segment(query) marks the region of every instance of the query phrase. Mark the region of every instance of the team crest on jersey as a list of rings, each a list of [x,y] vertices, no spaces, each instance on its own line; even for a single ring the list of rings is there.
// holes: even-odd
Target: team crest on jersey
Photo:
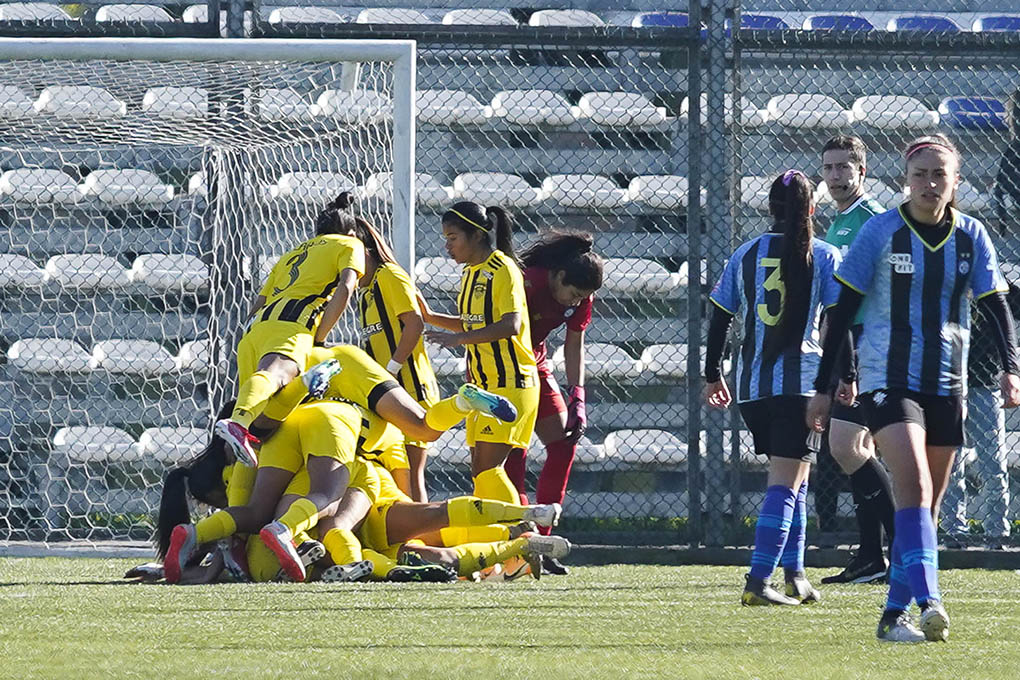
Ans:
[[[961,260],[958,265],[958,270],[961,275],[966,275],[970,270],[970,263],[966,260]]]
[[[565,318],[569,318],[575,313],[576,309],[574,308],[569,308],[564,311],[564,316]]]
[[[913,274],[915,270],[910,253],[891,253],[889,256],[888,261],[893,267],[894,272],[898,274]]]

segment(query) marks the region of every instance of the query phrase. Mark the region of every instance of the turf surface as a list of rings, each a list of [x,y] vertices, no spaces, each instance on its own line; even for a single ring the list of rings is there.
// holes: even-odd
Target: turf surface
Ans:
[[[883,586],[825,587],[821,604],[793,608],[742,608],[737,604],[743,569],[728,567],[609,566],[573,569],[571,576],[499,585],[325,584],[220,585],[187,587],[129,584],[118,579],[132,560],[0,559],[0,677],[121,678],[384,678],[559,679],[574,678],[770,678],[819,680],[823,678],[951,678],[1017,678],[1020,670],[1020,574],[969,570],[943,572],[942,584],[953,625],[950,643],[907,646],[877,643],[874,634]]]

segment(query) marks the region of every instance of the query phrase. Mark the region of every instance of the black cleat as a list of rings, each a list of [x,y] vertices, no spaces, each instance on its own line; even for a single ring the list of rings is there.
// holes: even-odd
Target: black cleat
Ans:
[[[799,605],[800,601],[777,591],[765,579],[758,579],[749,574],[745,575],[746,585],[741,597],[741,604],[745,606]]]
[[[872,558],[854,554],[845,568],[840,573],[825,577],[821,579],[821,584],[835,584],[852,583],[859,584],[880,582],[886,578],[888,569],[888,564],[884,557]]]
[[[543,554],[542,559],[542,566],[541,566],[543,575],[564,576],[569,574],[569,568],[554,558]]]
[[[390,582],[419,582],[442,583],[455,582],[459,579],[453,571],[439,565],[431,564],[418,566],[399,565],[391,569],[385,579]]]

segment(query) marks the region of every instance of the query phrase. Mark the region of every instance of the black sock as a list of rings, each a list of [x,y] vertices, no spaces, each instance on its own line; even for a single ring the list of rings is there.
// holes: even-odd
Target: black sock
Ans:
[[[880,461],[875,457],[871,457],[856,471],[850,475],[851,487],[856,507],[855,508],[861,539],[861,554],[876,559],[882,556],[882,531],[884,526],[891,546],[893,537],[895,509],[892,502],[891,483],[888,473]]]

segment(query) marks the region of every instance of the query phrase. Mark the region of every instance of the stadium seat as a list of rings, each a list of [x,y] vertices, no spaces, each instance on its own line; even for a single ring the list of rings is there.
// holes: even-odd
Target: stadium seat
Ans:
[[[972,25],[972,31],[977,32],[1020,32],[1020,16],[1012,15],[1000,15],[998,16],[989,16],[976,19]]]
[[[57,5],[49,3],[38,2],[26,3],[17,2],[6,4],[0,4],[0,21],[50,21],[54,20],[65,21],[70,20],[70,16]]]
[[[945,16],[923,15],[905,15],[889,19],[886,29],[891,32],[912,31],[935,32],[959,32],[960,28],[953,20]]]
[[[929,109],[917,99],[908,96],[888,95],[870,95],[856,99],[851,108],[854,120],[874,127],[886,129],[923,129],[935,127],[939,124],[939,113]]]
[[[741,98],[741,125],[747,127],[756,127],[765,124],[769,119],[768,109],[759,109],[746,98]],[[733,94],[725,93],[724,98],[724,122],[728,125],[732,125],[735,121],[733,113]],[[701,121],[704,126],[707,114],[707,93],[702,93],[700,97],[701,105]],[[685,119],[689,113],[689,98],[685,97],[681,102],[680,115]]]
[[[74,373],[90,371],[90,353],[71,339],[27,338],[14,342],[7,351],[7,358],[10,365],[22,371],[37,373]]]
[[[79,186],[78,191],[83,197],[95,199],[105,203],[116,204],[140,204],[153,205],[164,204],[172,200],[174,193],[173,187],[163,183],[153,172],[137,169],[110,169],[106,170],[96,170],[87,175]]]
[[[426,257],[418,259],[415,263],[415,280],[419,287],[428,287],[438,291],[453,293],[458,292],[461,276],[462,266],[451,259],[446,257]]]
[[[836,128],[849,125],[853,120],[852,112],[844,109],[834,98],[820,94],[789,94],[776,96],[770,99],[767,107],[769,119],[783,125],[798,128]]]
[[[875,27],[866,18],[853,15],[831,14],[825,15],[815,15],[807,17],[804,21],[803,26],[803,30],[827,30],[850,31],[872,31]]]
[[[175,359],[175,368],[181,372],[190,372],[203,373],[207,372],[212,362],[210,351],[210,344],[208,340],[194,340],[183,343]]]
[[[642,296],[673,297],[677,295],[681,286],[680,274],[670,272],[662,265],[654,260],[632,257],[625,258],[606,258],[604,262],[604,274],[603,285],[605,290],[620,296],[635,297]]]
[[[133,436],[119,428],[107,426],[73,426],[60,428],[53,437],[54,452],[65,456],[72,461],[84,463],[113,461],[122,462],[138,460],[139,456]]]
[[[607,458],[630,465],[683,465],[687,459],[687,446],[676,436],[666,431],[653,429],[627,429],[611,432],[606,436],[604,447]]]
[[[305,203],[311,203],[323,205],[333,200],[341,193],[345,191],[353,191],[357,186],[351,178],[339,173],[327,172],[293,172],[281,175],[276,185],[270,188],[272,197],[276,199],[285,199]]]
[[[628,197],[627,190],[621,188],[610,178],[598,175],[586,174],[565,174],[548,176],[542,181],[541,194],[542,198],[554,201],[560,205],[577,208],[601,209],[618,207],[626,203]]]
[[[647,27],[682,28],[689,28],[689,14],[680,12],[664,12],[645,12],[635,15],[631,22],[631,26],[636,28]]]
[[[25,256],[18,254],[0,253],[0,289],[7,288],[32,288],[41,286],[45,280],[45,271]]]
[[[208,443],[210,436],[208,430],[200,428],[184,427],[155,427],[144,430],[135,446],[136,453],[140,459],[151,460],[172,465],[185,463],[202,452]]]
[[[630,356],[624,348],[610,343],[585,343],[585,370],[588,376],[595,378],[631,379],[636,378],[641,375],[642,365],[640,361]],[[552,358],[553,365],[557,371],[562,371],[564,363],[564,351],[562,345],[554,351]]]
[[[754,453],[754,447],[753,438],[749,430],[738,430],[738,439],[739,457],[741,464],[751,467],[762,468],[767,465],[768,459],[765,455],[760,456]],[[727,461],[730,460],[731,442],[731,430],[722,431],[723,452]],[[706,433],[703,429],[700,434],[701,452],[702,457],[706,452]]]
[[[111,118],[125,116],[127,108],[125,103],[117,99],[105,89],[91,86],[76,86],[62,85],[48,87],[43,90],[34,104],[35,110],[40,113],[49,114],[62,118]]]
[[[508,207],[527,207],[541,201],[540,190],[533,187],[522,178],[516,175],[501,173],[464,173],[455,178],[452,186],[453,200],[469,200],[485,205],[499,204]]]
[[[198,23],[208,23],[208,5],[204,4],[199,4],[197,5],[190,5],[182,12],[182,22],[187,23],[195,24]],[[223,20],[225,21],[225,16]]]
[[[590,92],[582,96],[578,104],[578,109],[583,116],[598,124],[616,127],[653,127],[665,123],[668,119],[665,107],[655,107],[643,94],[627,92]]]
[[[443,432],[432,445],[430,453],[434,452],[435,458],[444,463],[458,465],[471,465],[471,454],[466,442],[466,431],[461,427]]]
[[[663,210],[674,210],[688,205],[689,184],[686,177],[673,175],[642,175],[634,177],[630,182],[627,191],[630,200],[642,203],[652,208]]]
[[[128,273],[114,258],[106,255],[89,253],[87,254],[75,254],[57,255],[50,258],[45,265],[46,280],[55,282],[64,287],[73,288],[108,290],[121,288],[129,284]]]
[[[740,18],[740,30],[790,30],[789,24],[779,17],[765,14],[747,13],[741,13]],[[731,20],[727,19],[727,31]]]
[[[280,7],[271,11],[268,18],[269,24],[296,24],[300,23],[333,24],[349,23],[349,19],[347,19],[334,10],[323,7]]]
[[[746,205],[758,211],[768,212],[768,197],[771,185],[775,178],[774,176],[745,176],[740,179],[740,184],[741,202]]]
[[[140,21],[149,22],[173,22],[174,18],[161,7],[156,5],[134,4],[112,4],[100,7],[95,14],[96,22],[106,22],[125,21],[136,22]]]
[[[1000,100],[990,97],[947,97],[942,100],[938,109],[942,122],[958,128],[969,129],[989,129],[1004,130],[1008,129],[1005,118],[1005,106]]]
[[[598,15],[588,11],[579,9],[547,9],[534,12],[530,17],[528,22],[530,26],[557,26],[580,27],[600,27],[606,25]]]
[[[174,357],[161,345],[155,341],[128,339],[115,339],[95,343],[89,366],[94,370],[104,370],[112,373],[149,376],[153,376],[173,372],[176,367]]]
[[[414,9],[392,8],[367,8],[360,11],[355,22],[362,24],[429,24],[434,23],[426,14]]]
[[[549,90],[508,90],[497,93],[491,101],[491,116],[501,118],[508,122],[523,125],[549,125],[558,126],[569,125],[577,121],[577,112],[560,93]]]
[[[424,173],[415,173],[415,191],[417,202],[422,205],[434,208],[444,208],[448,206],[452,198],[450,189],[444,186],[431,175]],[[387,171],[382,173],[374,173],[367,178],[365,184],[360,191],[361,198],[380,200],[390,203],[392,188],[392,173]]]
[[[208,113],[208,91],[204,89],[195,87],[157,87],[150,89],[145,93],[142,104],[142,111],[162,118],[183,119],[204,118]]]
[[[472,94],[458,90],[418,90],[417,95],[417,122],[439,125],[477,125],[485,123],[493,115],[490,107],[479,102]]]
[[[687,368],[688,348],[686,344],[657,344],[648,346],[642,351],[641,362],[645,369],[659,377],[680,379],[686,376]]]
[[[189,177],[186,191],[188,195],[205,197],[207,194],[206,177],[204,172],[198,172]]]
[[[902,201],[903,195],[878,178],[865,177],[863,185],[866,193],[888,209],[894,207]],[[832,203],[832,199],[825,182],[818,182],[815,193],[815,202],[821,206]],[[766,210],[767,208],[767,194],[768,186],[766,186]]]
[[[376,92],[368,90],[326,90],[317,98],[318,111],[320,115],[333,117],[344,123],[354,125],[362,125],[380,123],[388,119],[391,114],[391,104],[385,97]]]
[[[495,9],[454,9],[447,12],[442,19],[443,25],[474,25],[493,26],[497,25],[510,26],[517,26],[518,22],[507,10]]]
[[[4,85],[0,87],[0,119],[5,119],[24,118],[34,116],[36,112],[33,102],[18,86]],[[5,5],[0,5],[1,9]]]
[[[319,106],[310,104],[306,96],[291,89],[263,88],[257,94],[247,91],[248,96],[255,99],[255,107],[258,117],[264,120],[275,121],[306,121],[314,119],[320,112]]]
[[[466,373],[466,360],[462,353],[458,356],[454,351],[428,342],[426,345],[427,352],[434,371],[437,376],[442,377],[450,376],[463,378]]]
[[[0,176],[0,196],[5,200],[34,203],[70,203],[76,201],[78,197],[77,185],[72,178],[60,170],[48,168],[21,168],[3,172]]]
[[[194,291],[207,286],[210,280],[210,269],[197,256],[186,254],[142,254],[135,259],[128,276],[132,282],[143,285],[160,292],[175,290]]]

